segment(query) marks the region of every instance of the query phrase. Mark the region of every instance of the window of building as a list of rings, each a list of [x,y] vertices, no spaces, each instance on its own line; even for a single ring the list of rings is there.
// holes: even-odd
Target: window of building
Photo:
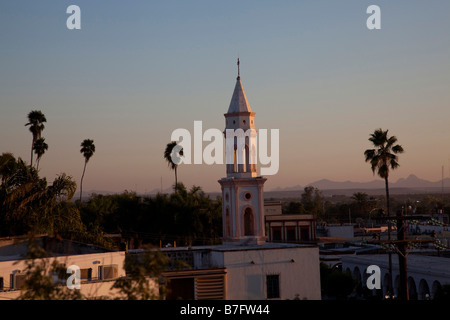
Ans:
[[[287,227],[287,241],[290,242],[294,242],[298,239],[296,239],[296,234],[295,227]]]
[[[306,241],[310,240],[309,233],[309,228],[307,227],[301,227],[300,230],[300,237],[302,241]]]
[[[276,242],[277,241],[281,241],[282,239],[281,227],[273,227],[272,230],[272,241]]]
[[[83,269],[80,269],[80,274],[81,280],[85,280],[89,281],[92,280],[92,268],[87,268]]]
[[[267,298],[270,299],[275,299],[280,298],[279,276],[280,275],[268,275],[266,276],[267,288]]]
[[[104,266],[99,266],[99,277],[101,280],[105,280],[114,279],[118,277],[118,266],[116,265],[106,265]]]
[[[226,208],[225,225],[225,236],[231,237],[231,225],[230,219],[229,208]]]
[[[253,213],[251,208],[247,208],[245,209],[244,218],[244,235],[247,236],[253,236],[254,234]]]
[[[25,284],[26,276],[27,275],[23,274],[16,273],[11,275],[11,287],[15,289],[21,289]]]

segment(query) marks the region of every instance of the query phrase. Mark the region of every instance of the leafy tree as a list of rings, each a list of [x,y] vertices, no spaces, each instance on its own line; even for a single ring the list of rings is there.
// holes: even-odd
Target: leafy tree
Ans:
[[[209,244],[218,242],[221,235],[221,198],[214,200],[204,193],[200,187],[194,186],[188,190],[182,183],[178,183],[178,192],[170,195],[160,194],[149,197],[141,197],[132,192],[126,191],[120,194],[108,195],[92,195],[86,203],[80,208],[82,219],[87,229],[90,234],[109,233],[119,233],[128,241],[130,248],[137,248],[142,244],[152,244],[156,245],[176,242],[180,244]]]
[[[290,201],[284,208],[285,213],[289,213],[293,214],[294,213],[298,214],[305,213],[305,209],[302,203],[300,202],[294,201]]]
[[[25,234],[31,231],[38,233],[56,233],[68,235],[76,233],[82,233],[84,229],[78,209],[69,203],[73,196],[76,189],[76,184],[71,177],[63,173],[57,176],[51,185],[47,185],[47,181],[39,177],[36,169],[27,165],[20,157],[16,160],[12,154],[4,153],[0,157],[0,174],[1,178],[0,193],[0,233],[5,236]]]
[[[332,297],[341,300],[347,299],[350,294],[352,293],[356,286],[356,281],[354,280],[349,272],[342,272],[342,270],[336,268],[332,269],[327,265],[321,262],[320,267],[320,273],[322,292],[325,297]]]
[[[33,151],[35,142],[40,138],[41,138],[41,134],[45,127],[44,123],[47,121],[45,115],[39,110],[34,110],[28,113],[28,123],[25,124],[25,126],[30,126],[29,129],[32,134],[31,155],[30,164],[32,167],[33,163]]]
[[[169,261],[167,257],[159,250],[148,247],[142,255],[127,255],[125,260],[124,267],[127,271],[127,276],[117,279],[112,287],[118,289],[121,295],[120,299],[133,300],[157,300],[163,298],[166,291],[166,287],[163,283],[161,275],[163,271],[165,271]]]
[[[312,186],[304,187],[304,191],[301,196],[301,202],[306,212],[315,214],[319,216],[322,216],[324,212],[324,198],[320,190],[319,189]]]
[[[45,250],[35,244],[35,242],[31,236],[28,246],[28,251],[25,257],[25,261],[26,267],[24,271],[25,277],[24,285],[21,289],[21,293],[17,300],[75,300],[86,299],[79,290],[71,290],[67,288],[65,279],[59,275],[67,275],[66,270],[56,259],[51,262]],[[53,275],[57,279],[56,283]]]
[[[32,235],[30,235],[28,250],[24,260],[26,265],[24,272],[25,278],[19,300],[74,300],[97,299],[109,299],[109,297],[88,297],[83,295],[79,289],[71,290],[67,288],[66,283],[69,276],[66,271],[66,269],[58,260],[54,259],[42,248],[37,244]],[[167,269],[169,259],[159,250],[148,247],[143,254],[127,255],[124,262],[124,266],[127,276],[116,279],[111,289],[117,289],[119,294],[117,299],[126,300],[151,300],[163,298],[166,292],[166,287],[162,277],[162,272]]]
[[[80,184],[80,204],[82,200],[82,189],[83,181],[87,164],[89,160],[93,155],[95,152],[95,148],[94,141],[90,139],[85,139],[81,144],[81,148],[80,153],[82,153],[85,160],[84,165],[83,171]]]

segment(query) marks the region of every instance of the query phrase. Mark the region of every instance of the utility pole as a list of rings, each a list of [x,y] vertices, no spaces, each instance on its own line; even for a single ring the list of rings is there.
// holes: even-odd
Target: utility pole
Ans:
[[[405,240],[405,227],[404,212],[404,208],[397,211],[397,217],[400,219],[397,219],[397,240],[399,241],[398,248],[399,270],[400,275],[399,276],[400,283],[399,298],[402,300],[409,300],[408,280],[407,271],[407,243]]]
[[[425,217],[421,215],[411,215],[407,217],[404,216],[403,208],[397,212],[396,217],[391,218],[387,217],[386,218],[390,223],[390,220],[396,220],[397,230],[397,240],[379,240],[367,241],[370,243],[391,245],[396,249],[399,261],[399,273],[400,271],[399,280],[399,298],[403,300],[409,300],[408,276],[407,275],[407,247],[409,243],[419,243],[417,244],[433,243],[436,241],[432,239],[406,239],[405,232],[405,220],[420,219]],[[392,296],[388,297],[392,299]],[[390,257],[390,251],[389,254]]]

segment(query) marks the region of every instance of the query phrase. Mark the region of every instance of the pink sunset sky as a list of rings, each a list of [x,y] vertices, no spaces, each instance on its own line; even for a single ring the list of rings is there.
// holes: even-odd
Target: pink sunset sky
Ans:
[[[381,30],[368,30],[366,26],[368,1],[282,1],[179,1],[163,2],[133,1],[125,5],[122,1],[75,1],[81,9],[81,30],[67,30],[66,25],[68,2],[5,1],[0,4],[0,152],[9,152],[30,162],[31,134],[25,126],[29,110],[41,110],[48,118],[43,133],[49,148],[40,162],[40,174],[52,182],[58,173],[65,172],[79,182],[84,164],[80,149],[81,140],[88,138],[95,140],[96,152],[88,164],[83,189],[120,192],[126,189],[141,193],[172,185],[175,177],[162,156],[173,130],[183,127],[193,133],[194,120],[202,120],[204,130],[211,128],[223,129],[237,74],[236,59],[240,56],[242,84],[255,117],[256,128],[279,129],[280,137],[279,171],[266,182],[265,189],[307,184],[324,178],[337,181],[369,181],[375,179],[362,153],[370,147],[369,134],[381,127],[397,137],[406,152],[399,157],[400,168],[391,174],[392,182],[413,173],[421,178],[436,181],[441,179],[441,168],[445,165],[445,177],[450,176],[450,40],[448,36],[450,1],[375,1],[381,7]],[[206,191],[217,191],[221,188],[217,181],[225,175],[225,165],[192,165],[180,165],[179,180],[188,186],[199,185]]]

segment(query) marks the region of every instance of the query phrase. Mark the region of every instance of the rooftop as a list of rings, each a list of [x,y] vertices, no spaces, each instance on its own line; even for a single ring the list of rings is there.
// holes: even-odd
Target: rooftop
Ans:
[[[407,259],[408,273],[412,273],[438,274],[442,276],[450,278],[450,258],[417,254],[408,254]],[[388,267],[388,254],[366,254],[362,255],[352,255],[342,256],[342,263],[353,263],[366,265],[368,266],[374,264],[387,269]],[[392,254],[392,264],[394,268],[398,268],[398,263],[397,254]]]

